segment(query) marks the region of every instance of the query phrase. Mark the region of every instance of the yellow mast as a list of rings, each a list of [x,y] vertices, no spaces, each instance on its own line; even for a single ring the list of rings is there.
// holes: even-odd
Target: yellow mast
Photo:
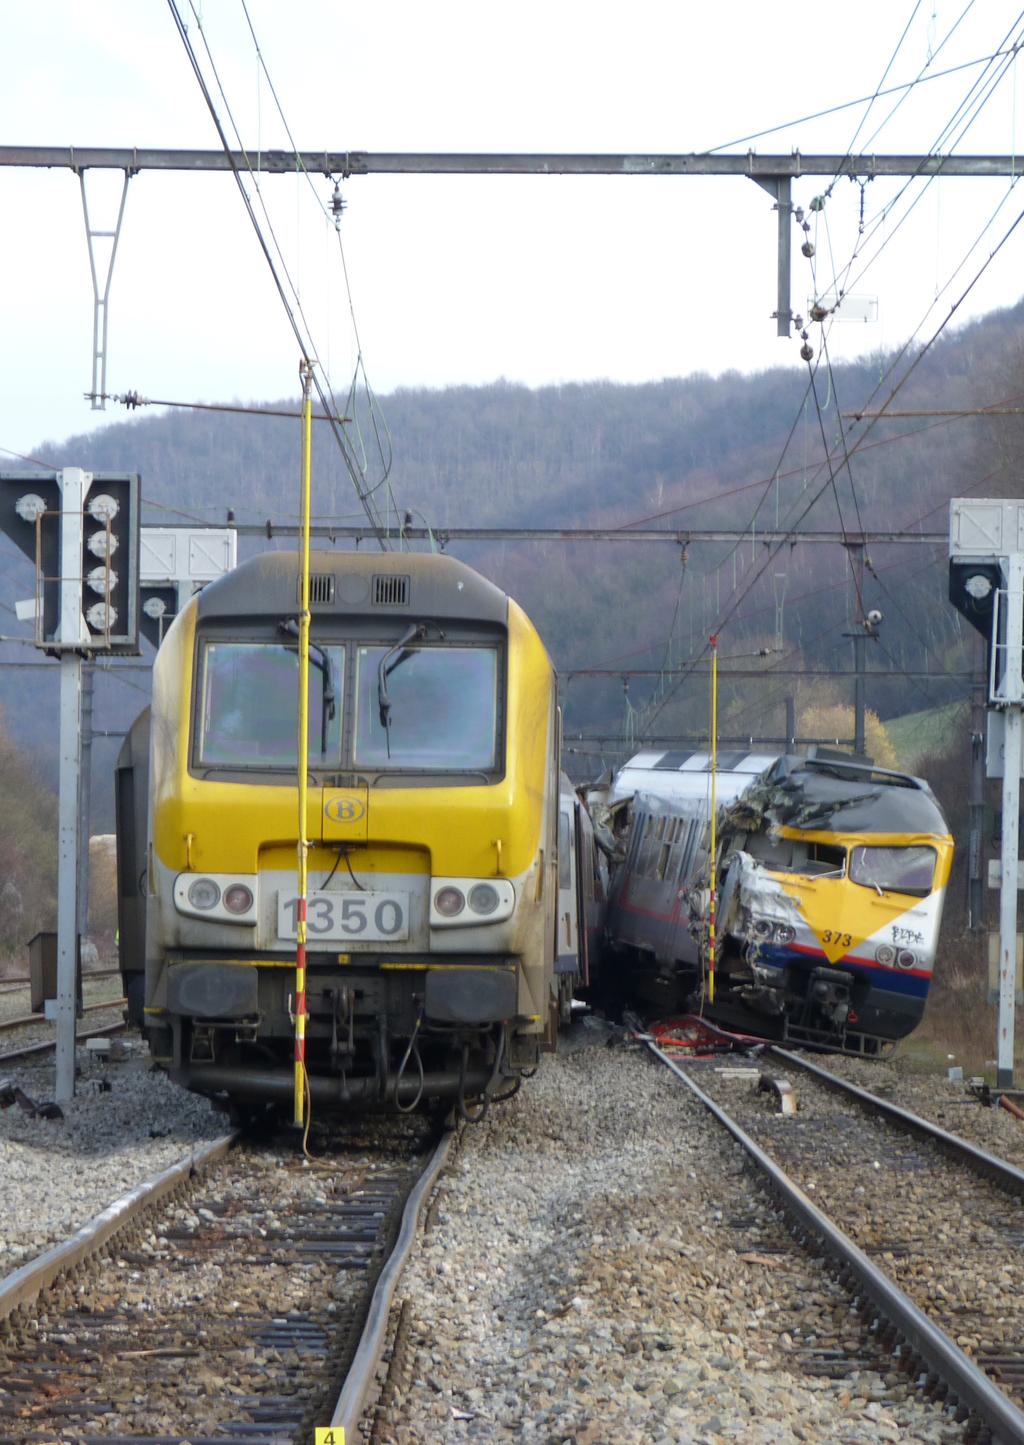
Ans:
[[[302,424],[300,595],[298,650],[298,729],[297,938],[295,987],[294,1124],[300,1127],[305,1123],[306,1072],[305,1067],[307,904],[308,882],[307,794],[308,780],[308,696],[310,619],[309,602],[310,581],[311,405],[312,367],[305,359],[300,368],[303,390]]]

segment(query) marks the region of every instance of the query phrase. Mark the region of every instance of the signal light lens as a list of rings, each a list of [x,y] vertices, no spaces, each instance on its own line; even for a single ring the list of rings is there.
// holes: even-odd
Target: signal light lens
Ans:
[[[913,968],[917,962],[916,956],[911,950],[901,949],[897,956],[897,962],[900,968],[907,969]]]
[[[475,912],[482,915],[488,915],[492,913],[498,908],[500,900],[497,890],[490,883],[481,883],[474,886],[470,891],[468,900],[470,908]]]
[[[205,911],[215,908],[221,900],[221,890],[219,886],[214,880],[207,878],[198,878],[190,884],[187,895],[189,903],[196,909]]]
[[[230,885],[223,893],[223,905],[226,910],[234,914],[239,915],[246,913],[252,908],[254,900],[252,891],[244,884],[237,883]]]
[[[86,510],[89,516],[96,521],[106,525],[112,522],[117,516],[120,509],[116,498],[106,493],[100,493],[91,497],[86,504]]]
[[[466,900],[461,890],[452,886],[447,886],[440,889],[434,897],[434,906],[437,913],[447,918],[455,917],[462,912],[465,907]]]
[[[112,557],[119,544],[117,534],[105,531],[91,533],[86,542],[86,548],[94,556],[104,560]]]

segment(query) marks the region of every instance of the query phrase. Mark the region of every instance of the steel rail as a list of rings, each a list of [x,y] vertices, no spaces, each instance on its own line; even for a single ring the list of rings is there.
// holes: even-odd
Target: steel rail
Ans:
[[[29,975],[11,977],[0,981],[0,994],[15,992],[21,989],[30,987],[32,979]],[[121,972],[120,968],[91,971],[81,975],[83,985],[95,980],[118,976]]]
[[[925,1363],[928,1369],[947,1384],[958,1403],[978,1417],[991,1430],[994,1445],[1024,1445],[1024,1415],[955,1343],[936,1325],[836,1226],[730,1116],[646,1035],[638,1036],[651,1053],[671,1071],[738,1142],[769,1181],[774,1193],[797,1224],[818,1240],[823,1250],[855,1281],[858,1289]]]
[[[0,1051],[0,1067],[4,1067],[11,1061],[49,1052],[56,1048],[56,1039],[46,1041],[11,1050]],[[120,1022],[77,1034],[75,1040],[76,1046],[93,1038],[107,1037],[125,1030],[126,1024]]]
[[[1024,1171],[933,1123],[880,1097],[777,1045],[768,1045],[762,1053],[762,1058],[769,1055],[806,1072],[834,1091],[846,1094],[873,1113],[881,1114],[900,1126],[939,1146],[957,1162],[966,1165],[1012,1195],[1024,1198]]]
[[[5,1020],[0,1020],[0,1032],[11,1030],[16,1028],[42,1024],[49,1022],[42,1014],[28,1014]],[[127,1000],[124,996],[115,999],[87,1004],[83,1006],[83,1013],[110,1008],[123,1007],[127,1005]]]
[[[46,1251],[0,1280],[0,1319],[4,1319],[20,1306],[29,1305],[59,1277],[99,1251],[109,1240],[130,1223],[148,1206],[160,1201],[180,1185],[226,1155],[240,1135],[235,1131],[199,1147],[176,1163],[127,1192],[90,1220],[66,1240]]]
[[[362,1336],[333,1412],[330,1425],[344,1432],[340,1438],[355,1441],[358,1437],[358,1426],[373,1384],[384,1343],[394,1294],[416,1238],[422,1209],[446,1163],[458,1130],[446,1130],[420,1179],[407,1199],[396,1244],[378,1279],[370,1305]]]

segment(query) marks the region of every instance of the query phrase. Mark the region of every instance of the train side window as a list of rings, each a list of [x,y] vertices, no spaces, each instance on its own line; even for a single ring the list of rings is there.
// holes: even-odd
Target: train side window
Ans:
[[[657,837],[656,824],[654,818],[649,818],[641,842],[635,868],[637,874],[644,877],[654,876],[653,861],[656,855],[657,843]]]
[[[686,831],[681,850],[678,877],[680,883],[686,882],[691,869],[699,835],[703,825],[700,820],[690,820],[686,825]]]
[[[671,848],[668,843],[662,843],[660,850],[657,868],[657,876],[659,880],[664,880],[666,876]]]
[[[641,814],[634,817],[632,828],[629,839],[626,862],[629,869],[635,873],[643,834],[647,820],[645,816]]]

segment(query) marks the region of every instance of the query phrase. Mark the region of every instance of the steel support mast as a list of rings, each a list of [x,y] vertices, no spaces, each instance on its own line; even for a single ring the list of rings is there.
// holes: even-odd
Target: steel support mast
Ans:
[[[989,661],[987,775],[1001,780],[1002,801],[998,962],[997,1086],[1008,1087],[1014,1083],[1015,1011],[1017,1000],[1020,782],[1024,755],[1024,556],[1024,500],[954,499],[950,507],[950,600],[987,641]]]

